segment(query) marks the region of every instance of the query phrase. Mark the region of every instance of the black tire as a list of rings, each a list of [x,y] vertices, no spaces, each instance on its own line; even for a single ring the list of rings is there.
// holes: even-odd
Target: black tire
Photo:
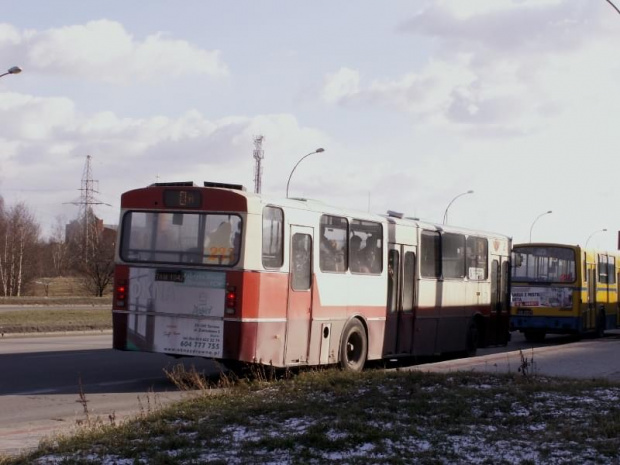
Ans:
[[[544,341],[546,335],[546,331],[542,330],[524,330],[523,333],[526,340],[526,341],[531,342],[536,342],[536,343]]]
[[[467,330],[466,341],[466,349],[465,354],[470,357],[476,355],[478,348],[480,344],[480,333],[477,322],[472,319],[469,325]]]
[[[340,348],[340,360],[339,362],[341,370],[358,372],[362,370],[366,362],[368,350],[368,344],[366,332],[363,326],[359,320],[353,319],[346,325],[342,336]]]
[[[599,310],[596,327],[596,338],[600,338],[604,337],[604,335],[606,328],[606,318],[605,311],[603,310]]]

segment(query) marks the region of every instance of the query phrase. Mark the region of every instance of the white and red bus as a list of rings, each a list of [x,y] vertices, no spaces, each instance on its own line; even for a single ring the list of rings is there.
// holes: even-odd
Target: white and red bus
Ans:
[[[338,364],[344,369],[361,370],[367,360],[434,355],[450,352],[473,354],[478,346],[506,344],[509,336],[509,280],[511,239],[503,235],[421,222],[395,214],[377,215],[340,209],[307,199],[271,199],[245,191],[241,186],[206,182],[202,188],[191,183],[159,183],[122,194],[113,308],[114,349],[164,353],[176,356],[201,356],[232,363],[241,362],[283,367]]]

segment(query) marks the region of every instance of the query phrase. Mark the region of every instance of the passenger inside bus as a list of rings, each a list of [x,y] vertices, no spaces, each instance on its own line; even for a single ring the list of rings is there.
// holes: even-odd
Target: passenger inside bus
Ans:
[[[374,234],[370,234],[366,240],[366,246],[361,250],[361,254],[364,258],[364,262],[367,264],[370,273],[381,273],[381,248],[379,244],[379,240]]]
[[[368,264],[367,256],[363,254],[361,248],[362,240],[360,236],[353,234],[350,240],[350,264],[349,264],[351,272],[364,273],[369,273],[370,271]]]
[[[230,223],[226,221],[219,224],[217,229],[209,233],[205,242],[207,253],[206,264],[216,264],[220,265],[225,264],[230,264],[233,257],[234,251],[231,234],[232,232],[232,228]]]
[[[320,242],[320,261],[321,269],[325,271],[335,271],[337,267],[336,264],[336,256],[337,254],[336,249],[332,242],[327,238],[325,228],[322,231]]]

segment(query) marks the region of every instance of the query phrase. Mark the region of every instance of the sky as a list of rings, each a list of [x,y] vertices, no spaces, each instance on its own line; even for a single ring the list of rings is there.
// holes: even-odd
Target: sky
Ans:
[[[447,211],[448,224],[506,234],[517,243],[532,240],[584,245],[613,250],[617,248],[620,217],[616,211],[620,160],[615,152],[619,143],[620,99],[620,16],[606,0],[499,0],[283,1],[148,0],[92,2],[76,0],[0,0],[0,71],[19,65],[23,73],[0,77],[0,194],[8,206],[25,201],[40,223],[44,237],[58,224],[77,218],[87,155],[97,187],[95,213],[109,224],[118,224],[121,193],[160,181],[209,181],[239,183],[254,191],[254,137],[264,136],[262,194],[284,197],[290,172],[300,159],[320,147],[326,150],[303,159],[290,180],[290,196],[317,199],[332,205],[376,213],[391,210],[441,224]]]

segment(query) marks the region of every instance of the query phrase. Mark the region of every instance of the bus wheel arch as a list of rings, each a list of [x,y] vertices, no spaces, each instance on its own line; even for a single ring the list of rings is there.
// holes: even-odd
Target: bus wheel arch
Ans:
[[[366,362],[368,354],[368,334],[366,326],[359,318],[352,318],[345,324],[340,341],[339,354],[339,365],[342,370],[349,371],[355,371],[357,372],[362,370]]]

